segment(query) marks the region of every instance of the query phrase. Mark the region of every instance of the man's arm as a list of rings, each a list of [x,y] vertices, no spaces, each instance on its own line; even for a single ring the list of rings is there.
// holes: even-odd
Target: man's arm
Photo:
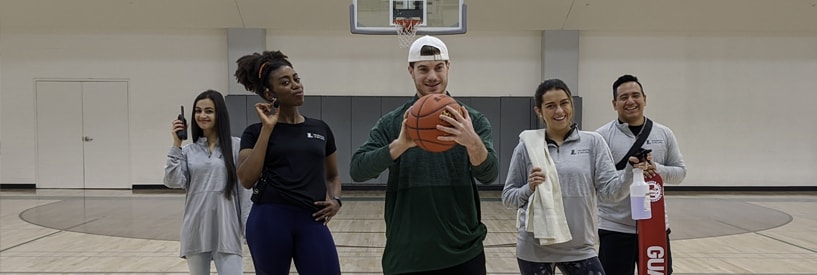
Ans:
[[[685,177],[687,170],[676,139],[672,131],[668,127],[666,133],[667,149],[665,159],[661,162],[655,162],[656,170],[662,177],[665,184],[671,184],[676,185],[681,183]]]
[[[375,126],[370,132],[368,140],[358,148],[352,157],[350,165],[350,175],[354,181],[360,182],[368,180],[376,177],[390,166],[394,164],[394,159],[392,158],[390,145],[394,139],[389,137],[387,130],[389,120],[384,117],[379,120]]]
[[[488,120],[484,115],[482,115],[475,117],[474,126],[475,131],[481,139],[481,146],[482,150],[473,154],[469,148],[469,157],[471,160],[473,176],[482,183],[487,184],[491,183],[497,178],[499,173],[496,153],[493,147],[492,131],[491,126]],[[479,158],[483,161],[478,162]]]
[[[595,177],[594,181],[598,194],[599,200],[610,201],[619,201],[625,199],[629,194],[629,188],[633,180],[633,167],[631,163],[627,164],[624,169],[620,171],[616,170],[615,164],[613,160],[611,152],[604,139],[598,133],[592,132],[590,136],[594,138],[592,147],[594,154],[594,172]],[[638,160],[630,156],[630,160]]]

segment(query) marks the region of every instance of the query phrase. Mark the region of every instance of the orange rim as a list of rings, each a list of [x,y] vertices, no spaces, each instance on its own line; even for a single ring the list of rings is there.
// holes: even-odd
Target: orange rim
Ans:
[[[412,30],[415,26],[421,23],[421,19],[395,19],[394,22],[397,25],[402,26],[403,31],[408,31]]]

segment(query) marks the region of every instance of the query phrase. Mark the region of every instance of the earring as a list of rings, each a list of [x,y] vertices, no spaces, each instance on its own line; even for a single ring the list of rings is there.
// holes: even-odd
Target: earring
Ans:
[[[276,96],[274,96],[272,92],[268,89],[270,88],[266,88],[265,93],[265,98],[271,98],[272,104],[274,108],[278,108],[280,105],[278,101]]]

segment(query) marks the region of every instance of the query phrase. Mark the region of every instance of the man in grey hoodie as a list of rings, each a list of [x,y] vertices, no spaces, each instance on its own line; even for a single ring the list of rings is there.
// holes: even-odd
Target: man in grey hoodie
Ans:
[[[651,124],[652,129],[641,147],[652,150],[650,168],[645,173],[658,173],[663,179],[664,184],[681,184],[686,174],[686,168],[680,150],[673,132],[667,127],[658,123],[648,123],[649,119],[644,116],[644,109],[646,105],[646,95],[640,82],[634,75],[623,75],[616,80],[613,85],[613,98],[612,103],[619,117],[596,130],[606,141],[616,162],[624,158],[643,130]],[[599,205],[599,236],[600,240],[599,257],[606,274],[612,275],[635,274],[635,265],[638,259],[638,239],[636,233],[636,221],[631,218],[629,198],[613,201],[600,198]],[[667,251],[668,260],[666,274],[672,274],[672,265],[668,238]],[[669,221],[665,211],[667,230],[669,236]],[[624,172],[619,167],[619,173]]]

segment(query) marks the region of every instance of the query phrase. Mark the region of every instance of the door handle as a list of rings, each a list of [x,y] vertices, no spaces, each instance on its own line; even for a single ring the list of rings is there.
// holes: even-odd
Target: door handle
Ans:
[[[93,141],[93,138],[86,136],[85,135],[83,139],[86,143],[87,142]]]

